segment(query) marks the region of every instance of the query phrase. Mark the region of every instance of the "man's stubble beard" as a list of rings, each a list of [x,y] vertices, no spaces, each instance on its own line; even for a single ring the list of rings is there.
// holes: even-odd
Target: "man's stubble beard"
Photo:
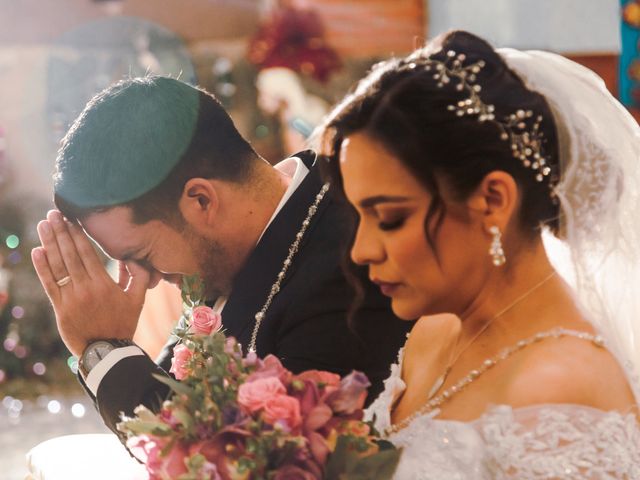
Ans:
[[[206,238],[199,235],[192,235],[191,242],[194,253],[197,259],[200,276],[204,283],[205,293],[206,300],[214,300],[221,296],[227,296],[230,294],[233,282],[238,269],[234,261],[235,255],[219,241]]]

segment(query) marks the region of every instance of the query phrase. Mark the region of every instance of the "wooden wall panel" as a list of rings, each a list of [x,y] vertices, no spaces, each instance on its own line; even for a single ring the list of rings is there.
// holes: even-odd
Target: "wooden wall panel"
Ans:
[[[395,54],[405,54],[426,41],[427,15],[423,0],[311,0],[309,3],[318,10],[323,20],[328,42],[344,57],[352,58],[385,57]]]
[[[614,54],[596,54],[592,55],[567,55],[567,57],[591,69],[603,78],[608,89],[616,96],[618,92],[618,56]],[[635,108],[630,110],[634,117],[640,122],[640,109]]]

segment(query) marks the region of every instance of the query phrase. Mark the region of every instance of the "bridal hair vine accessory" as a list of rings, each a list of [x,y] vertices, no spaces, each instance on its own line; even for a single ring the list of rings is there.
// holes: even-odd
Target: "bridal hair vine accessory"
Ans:
[[[420,66],[427,71],[434,71],[433,78],[437,83],[437,87],[441,88],[451,83],[452,79],[458,80],[454,88],[458,91],[467,93],[467,97],[458,101],[455,105],[448,105],[448,110],[455,113],[458,117],[477,115],[478,121],[482,123],[489,121],[495,124],[500,130],[500,136],[501,140],[510,142],[513,157],[520,160],[525,168],[533,169],[536,181],[541,182],[551,175],[552,171],[545,157],[543,146],[544,134],[539,128],[543,119],[541,115],[536,116],[531,127],[526,122],[534,117],[534,111],[520,109],[501,120],[496,117],[494,105],[485,103],[480,96],[482,86],[476,83],[478,74],[486,64],[483,59],[465,66],[466,55],[462,53],[458,54],[452,50],[446,52],[447,59],[443,61],[427,58],[413,58],[400,68],[412,70]]]
[[[494,266],[499,267],[506,263],[506,258],[501,240],[502,234],[498,226],[492,226],[489,230],[492,236],[492,242],[490,247],[489,254],[492,258],[493,264]]]

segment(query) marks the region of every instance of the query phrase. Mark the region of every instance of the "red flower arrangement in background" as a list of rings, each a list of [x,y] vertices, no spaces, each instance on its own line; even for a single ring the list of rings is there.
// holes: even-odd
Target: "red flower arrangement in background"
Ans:
[[[285,5],[274,10],[251,41],[249,46],[248,59],[260,68],[281,67],[288,68],[298,73],[310,76],[323,83],[327,81],[331,73],[341,68],[342,63],[337,53],[326,41],[324,30],[320,17],[316,12],[310,9],[298,9]]]

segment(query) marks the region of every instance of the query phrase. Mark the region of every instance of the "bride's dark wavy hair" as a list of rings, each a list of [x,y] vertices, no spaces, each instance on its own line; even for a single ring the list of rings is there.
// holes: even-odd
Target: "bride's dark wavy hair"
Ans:
[[[550,193],[550,185],[558,169],[558,145],[556,127],[550,108],[542,95],[527,88],[519,77],[506,64],[500,55],[483,39],[464,31],[454,31],[435,38],[424,47],[401,59],[396,58],[377,64],[329,114],[319,134],[322,152],[326,159],[322,168],[339,197],[344,194],[339,165],[340,149],[345,138],[357,132],[363,133],[383,146],[403,163],[433,197],[425,221],[426,239],[436,254],[434,240],[446,212],[437,179],[442,179],[457,200],[463,201],[476,189],[486,175],[497,170],[506,172],[513,177],[519,188],[522,201],[517,215],[521,229],[531,240],[539,235],[542,224],[557,232],[559,210]],[[492,121],[479,122],[477,115],[456,116],[448,107],[468,97],[468,93],[456,89],[456,79],[440,88],[433,71],[420,64],[420,59],[446,61],[448,51],[466,55],[465,65],[483,60],[485,65],[477,74],[476,84],[481,86],[480,96],[484,104],[495,105],[495,119],[503,119],[519,110],[533,110],[533,119],[542,115],[543,152],[552,172],[543,182],[536,181],[536,173],[512,155],[511,142],[502,140],[500,128]],[[406,68],[411,63],[416,63],[416,68]],[[527,119],[529,126],[534,120]]]

